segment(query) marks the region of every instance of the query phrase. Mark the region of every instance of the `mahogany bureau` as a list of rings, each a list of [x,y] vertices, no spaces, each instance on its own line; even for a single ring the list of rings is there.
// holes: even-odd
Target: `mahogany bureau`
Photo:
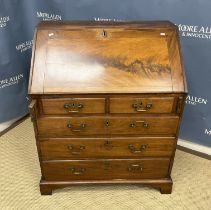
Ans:
[[[139,22],[105,22],[83,21],[68,21],[66,22],[41,22],[36,29],[34,40],[29,86],[29,93],[31,102],[29,106],[34,128],[42,176],[40,183],[40,190],[43,195],[51,194],[53,189],[82,184],[139,184],[150,185],[161,190],[161,193],[172,193],[172,184],[171,173],[183,109],[187,91],[177,27],[169,21]]]

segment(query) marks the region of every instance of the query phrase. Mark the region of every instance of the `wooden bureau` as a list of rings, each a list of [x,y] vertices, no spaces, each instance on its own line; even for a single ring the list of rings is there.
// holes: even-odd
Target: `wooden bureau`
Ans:
[[[172,193],[172,184],[171,173],[183,109],[187,91],[183,67],[177,27],[168,21],[141,22],[105,22],[83,21],[69,21],[65,22],[40,22],[35,31],[29,86],[29,93],[31,101],[29,106],[35,132],[37,147],[42,175],[40,186],[41,194],[51,194],[52,190],[73,185],[90,184],[141,184],[150,185],[160,189],[161,193]]]

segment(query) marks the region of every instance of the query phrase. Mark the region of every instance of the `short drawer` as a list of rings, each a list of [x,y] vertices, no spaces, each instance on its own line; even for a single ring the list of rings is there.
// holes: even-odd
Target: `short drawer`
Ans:
[[[127,97],[123,97],[121,98],[110,98],[110,113],[170,113],[175,112],[174,103],[175,98],[173,97],[143,97],[137,98]]]
[[[56,99],[42,99],[42,106],[43,114],[49,114],[47,115],[54,114],[64,114],[68,115],[73,114],[80,114],[99,113],[105,113],[105,98],[60,98]]]
[[[143,117],[109,117],[103,116],[105,117],[46,117],[38,118],[37,120],[38,134],[41,136],[57,137],[70,136],[75,136],[98,135],[148,135],[157,134],[171,135],[175,135],[178,127],[179,117],[175,116],[151,117],[147,116]]]
[[[170,157],[173,151],[175,143],[175,138],[171,138],[159,137],[155,138],[139,137],[131,138],[82,138],[64,139],[60,138],[54,139],[40,139],[40,148],[43,161],[44,160],[52,160],[56,159],[58,160],[74,158],[91,158],[126,157]]]
[[[168,173],[169,164],[170,158],[158,158],[156,159],[109,159],[87,160],[80,160],[58,161],[46,161],[42,162],[43,174],[46,181],[57,181],[80,180],[89,180],[96,179],[94,180],[117,179],[144,179],[163,178],[167,177]]]

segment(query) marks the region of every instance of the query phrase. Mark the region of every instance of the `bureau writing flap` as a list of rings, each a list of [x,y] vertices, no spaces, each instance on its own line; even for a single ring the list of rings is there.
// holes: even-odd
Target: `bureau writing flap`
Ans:
[[[52,23],[52,27],[38,27],[38,30],[35,43],[34,56],[34,62],[32,67],[31,86],[29,90],[33,93],[44,93],[48,94],[63,93],[122,93],[163,92],[184,91],[184,87],[178,46],[175,37],[175,31],[171,28],[157,28],[152,25],[147,28],[131,24],[115,25],[93,25],[89,26],[74,25],[69,28],[61,23],[57,29]]]

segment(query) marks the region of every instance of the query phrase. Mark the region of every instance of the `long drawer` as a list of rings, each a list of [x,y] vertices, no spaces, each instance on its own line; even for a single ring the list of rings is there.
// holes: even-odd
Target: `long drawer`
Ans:
[[[137,157],[170,157],[172,154],[175,142],[175,138],[165,137],[161,138],[159,137],[155,138],[139,137],[130,137],[128,138],[75,138],[71,139],[71,138],[44,139],[40,139],[40,148],[43,161],[44,160],[58,160],[74,158],[107,158],[114,157],[112,158],[123,157],[130,157],[128,158]]]
[[[96,179],[94,180],[117,179],[144,179],[151,178],[149,179],[158,178],[163,178],[167,177],[170,158],[158,158],[156,159],[114,159],[116,160],[109,159],[85,160],[80,160],[58,161],[46,161],[42,162],[43,174],[46,181],[59,181],[78,180],[82,179],[85,180],[89,180]]]
[[[55,137],[81,135],[81,136],[86,135],[104,135],[109,134],[113,135],[117,134],[124,135],[147,135],[156,134],[175,135],[176,133],[179,120],[179,117],[175,116],[151,117],[109,117],[103,116],[105,117],[48,117],[38,118],[37,121],[39,135],[44,136],[51,136]]]

